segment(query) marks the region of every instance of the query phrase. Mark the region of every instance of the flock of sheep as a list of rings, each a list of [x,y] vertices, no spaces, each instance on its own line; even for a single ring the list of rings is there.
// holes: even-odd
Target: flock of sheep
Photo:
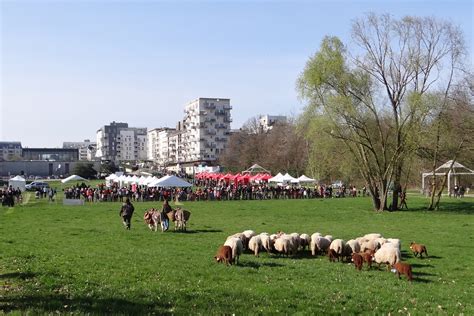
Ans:
[[[330,235],[324,236],[318,232],[311,235],[294,233],[288,234],[281,232],[274,234],[263,233],[257,234],[251,230],[246,231],[229,236],[225,241],[224,245],[220,246],[214,258],[218,262],[222,262],[228,264],[238,263],[240,255],[243,253],[244,249],[248,249],[258,257],[261,251],[289,256],[294,256],[299,252],[304,250],[308,247],[312,255],[323,254],[327,254],[330,261],[344,261],[353,262],[356,269],[361,270],[364,261],[370,269],[372,263],[385,264],[390,270],[390,266],[399,278],[401,274],[407,275],[408,280],[412,280],[411,265],[401,262],[401,244],[400,239],[390,238],[384,238],[381,234],[373,233],[347,241],[340,239],[335,239]],[[428,255],[425,246],[420,244],[411,243],[410,248],[416,256]]]

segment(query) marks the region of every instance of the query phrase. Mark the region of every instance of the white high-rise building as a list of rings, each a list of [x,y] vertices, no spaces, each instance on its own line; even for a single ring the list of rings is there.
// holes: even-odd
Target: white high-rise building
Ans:
[[[96,157],[102,160],[111,160],[115,162],[145,160],[147,159],[147,128],[136,128],[128,127],[128,123],[120,123],[112,122],[111,124],[103,127],[97,131],[97,146]]]
[[[75,148],[79,149],[79,160],[90,160],[92,159],[88,159],[88,152],[89,146],[91,146],[95,147],[97,143],[93,142],[92,142],[88,139],[87,139],[82,142],[63,142],[63,148]]]
[[[171,163],[175,162],[173,158],[173,150],[175,150],[175,140],[172,136],[175,134],[176,130],[171,128],[158,128],[148,131],[148,160],[151,160],[161,165],[165,166]]]
[[[283,116],[262,115],[259,119],[259,127],[265,132],[266,132],[272,129],[275,124],[279,123],[283,123],[287,121],[287,117],[285,116],[284,116]]]
[[[185,131],[182,137],[183,149],[183,158],[184,162],[197,162],[206,161],[211,162],[216,161],[220,154],[225,150],[230,132],[230,122],[232,121],[230,111],[232,107],[230,104],[230,99],[210,98],[199,98],[187,104],[185,108],[184,127]]]

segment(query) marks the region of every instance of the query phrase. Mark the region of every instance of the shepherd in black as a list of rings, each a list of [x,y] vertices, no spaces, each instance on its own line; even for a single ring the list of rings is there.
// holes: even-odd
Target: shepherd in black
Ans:
[[[124,226],[128,230],[130,230],[131,226],[131,219],[134,211],[134,207],[130,201],[130,200],[128,197],[125,202],[122,206],[119,215],[122,217]]]

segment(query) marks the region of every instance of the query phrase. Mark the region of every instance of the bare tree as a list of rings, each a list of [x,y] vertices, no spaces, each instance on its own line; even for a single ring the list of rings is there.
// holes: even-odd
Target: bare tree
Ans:
[[[354,22],[352,30],[352,37],[356,46],[352,51],[361,52],[352,56],[338,38],[328,38],[324,40],[318,53],[309,60],[303,73],[299,79],[300,96],[311,101],[306,112],[325,117],[331,122],[329,132],[331,136],[341,141],[350,151],[359,164],[359,170],[366,182],[376,210],[387,210],[388,191],[393,182],[393,190],[392,209],[398,209],[398,193],[401,188],[402,175],[407,158],[414,153],[418,140],[419,132],[430,112],[430,107],[424,100],[424,95],[441,89],[449,94],[453,82],[457,77],[459,66],[464,50],[461,33],[452,24],[431,18],[406,17],[398,21],[387,15],[379,16],[371,14]]]

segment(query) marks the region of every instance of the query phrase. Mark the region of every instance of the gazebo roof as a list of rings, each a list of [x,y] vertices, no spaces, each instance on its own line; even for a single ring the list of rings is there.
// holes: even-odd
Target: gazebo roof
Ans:
[[[445,163],[437,168],[436,171],[440,171],[448,169],[452,169],[453,172],[456,173],[456,169],[469,171],[470,173],[474,173],[474,171],[466,167],[458,162],[454,162],[454,164],[453,165],[453,160],[450,160]],[[452,164],[452,168],[451,166]]]
[[[264,168],[257,164],[254,164],[248,169],[244,171],[241,172],[244,174],[249,174],[266,173],[270,173],[270,171]]]

